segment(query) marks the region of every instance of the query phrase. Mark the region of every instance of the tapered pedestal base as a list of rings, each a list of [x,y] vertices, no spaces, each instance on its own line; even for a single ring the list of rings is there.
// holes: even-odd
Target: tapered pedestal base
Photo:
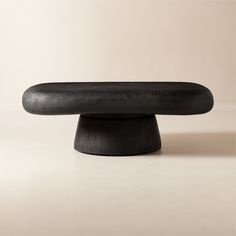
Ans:
[[[153,152],[161,148],[161,141],[157,123],[156,120],[155,115],[81,115],[79,119],[74,145],[74,148],[79,151],[85,153],[99,155],[109,155],[113,156],[134,155],[143,154]]]

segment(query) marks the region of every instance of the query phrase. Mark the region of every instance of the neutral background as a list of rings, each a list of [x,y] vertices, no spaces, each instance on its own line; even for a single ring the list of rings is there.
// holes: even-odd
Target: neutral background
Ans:
[[[236,0],[74,0],[0,0],[0,236],[157,236],[236,236],[236,92]],[[209,114],[194,116],[157,116],[163,144],[161,152],[132,157],[99,157],[82,154],[73,150],[73,142],[78,116],[34,116],[23,111],[21,103],[22,94],[26,88],[37,83],[57,81],[115,81],[190,81],[200,83],[210,88],[214,94],[215,106]]]
[[[191,81],[198,82],[210,87],[215,96],[216,103],[232,103],[236,101],[235,89],[236,65],[236,0],[102,0],[0,0],[0,105],[20,107],[22,93],[26,87],[36,83],[52,81],[89,81],[118,80]]]

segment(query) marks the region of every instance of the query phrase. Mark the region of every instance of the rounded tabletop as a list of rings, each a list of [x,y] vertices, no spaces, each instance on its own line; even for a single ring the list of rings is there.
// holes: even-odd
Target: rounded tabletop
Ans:
[[[72,82],[70,83],[48,83],[35,85],[26,90],[23,96],[23,106],[28,112],[36,114],[51,115],[76,114],[156,114],[179,115],[201,114],[209,111],[213,106],[213,96],[209,89],[199,84],[186,82]]]

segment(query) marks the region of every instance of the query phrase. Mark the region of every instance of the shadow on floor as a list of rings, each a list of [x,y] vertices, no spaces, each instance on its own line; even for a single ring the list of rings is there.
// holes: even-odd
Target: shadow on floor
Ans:
[[[200,156],[205,157],[205,156],[209,157],[210,156],[214,157],[219,156],[236,157],[236,133],[232,132],[226,133],[216,132],[218,133],[185,133],[163,134],[161,135],[162,143],[162,147],[161,151],[150,154],[151,156],[160,154],[166,156],[164,155],[177,156]]]

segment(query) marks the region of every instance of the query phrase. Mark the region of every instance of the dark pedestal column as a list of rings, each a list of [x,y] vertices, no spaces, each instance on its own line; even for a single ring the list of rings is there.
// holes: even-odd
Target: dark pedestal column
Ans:
[[[128,115],[124,114],[116,115],[115,114],[99,115],[93,114],[95,115],[81,115],[79,119],[78,125],[75,138],[74,147],[77,150],[84,153],[99,155],[109,155],[113,156],[134,155],[143,154],[153,152],[161,148],[161,140],[155,115]]]

